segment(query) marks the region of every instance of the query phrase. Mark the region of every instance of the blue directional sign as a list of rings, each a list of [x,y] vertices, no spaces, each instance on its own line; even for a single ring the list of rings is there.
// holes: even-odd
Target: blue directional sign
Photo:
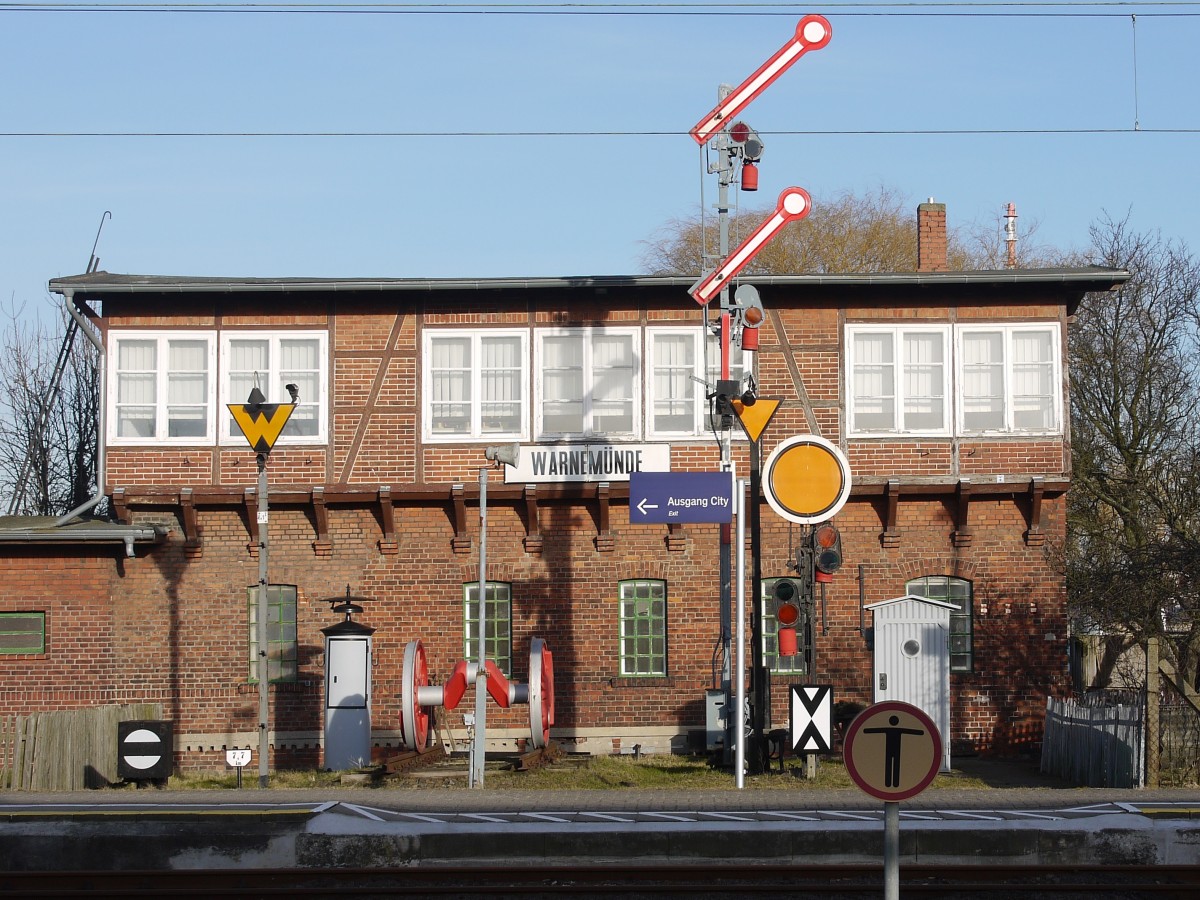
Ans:
[[[733,516],[733,485],[732,474],[728,472],[633,472],[630,476],[630,523],[638,524],[729,523]]]

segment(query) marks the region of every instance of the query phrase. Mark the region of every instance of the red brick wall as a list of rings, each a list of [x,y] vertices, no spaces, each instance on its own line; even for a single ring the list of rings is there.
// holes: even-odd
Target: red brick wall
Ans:
[[[48,652],[44,657],[0,658],[0,714],[110,702],[159,701],[176,724],[184,765],[209,766],[222,735],[254,730],[258,692],[248,683],[246,589],[258,579],[258,561],[248,553],[245,526],[235,511],[202,511],[203,552],[199,560],[185,556],[177,530],[166,548],[134,560],[67,557],[51,565],[44,553],[10,560],[18,590],[7,601],[13,609],[46,609]],[[717,526],[688,526],[684,551],[667,551],[665,526],[628,526],[625,506],[613,507],[614,551],[596,551],[593,510],[557,503],[541,508],[542,554],[524,552],[525,525],[513,504],[489,504],[489,578],[513,583],[514,680],[526,680],[529,638],[543,637],[554,654],[559,729],[670,725],[685,730],[704,728],[704,690],[715,686],[711,661],[719,633],[717,582]],[[904,594],[906,579],[932,574],[955,574],[975,582],[975,674],[951,676],[953,737],[987,751],[1006,752],[1038,736],[1045,695],[1063,689],[1065,628],[1061,585],[1042,549],[1024,546],[1024,515],[1009,498],[975,501],[972,546],[956,550],[951,545],[952,520],[943,502],[902,503],[899,548],[881,548],[879,514],[870,502],[851,502],[839,517],[846,564],[827,591],[828,634],[820,636],[816,681],[834,683],[838,699],[870,701],[871,654],[859,629],[859,565],[866,604]],[[299,585],[300,684],[273,687],[273,725],[284,737],[278,763],[315,764],[317,738],[322,728],[323,640],[320,629],[338,620],[321,599],[351,592],[372,599],[360,619],[374,628],[374,724],[380,741],[395,740],[404,644],[418,637],[425,643],[431,671],[440,682],[462,655],[462,583],[477,579],[477,557],[451,551],[453,528],[443,508],[412,508],[399,513],[399,553],[380,553],[378,524],[365,510],[331,510],[332,557],[314,555],[312,523],[299,511],[273,511],[270,538],[270,578]],[[629,578],[662,578],[668,582],[669,673],[664,680],[619,677],[617,582]],[[763,507],[763,577],[782,576],[797,531]],[[524,728],[528,710],[491,708],[491,726]],[[774,705],[775,724],[786,723],[786,680],[777,680]],[[1047,502],[1048,531],[1062,531],[1061,502]]]
[[[1062,689],[1065,667],[1064,589],[1040,542],[1027,543],[1030,476],[1062,476],[1067,466],[1063,440],[843,440],[840,330],[846,320],[1063,318],[1061,302],[950,307],[935,297],[885,305],[856,296],[837,307],[770,309],[758,359],[759,393],[784,401],[763,440],[763,458],[780,439],[814,431],[843,444],[860,488],[835,521],[842,531],[845,566],[827,591],[828,633],[820,636],[816,679],[833,683],[840,699],[870,700],[871,654],[860,628],[860,588],[865,604],[903,595],[907,579],[933,574],[957,574],[975,585],[975,673],[951,676],[953,737],[1002,754],[1038,737],[1045,695]],[[329,505],[329,548],[315,551],[315,510],[296,506],[271,509],[270,580],[299,586],[300,683],[272,688],[278,764],[316,764],[323,705],[323,628],[337,620],[320,599],[352,592],[372,599],[361,619],[374,627],[374,722],[379,742],[395,741],[404,645],[422,638],[434,677],[443,680],[462,653],[462,584],[478,577],[475,551],[456,552],[449,484],[462,481],[472,495],[483,453],[474,445],[422,445],[418,351],[421,326],[699,322],[695,308],[621,308],[610,298],[586,296],[552,310],[527,301],[504,308],[481,300],[419,315],[388,300],[317,300],[292,317],[249,311],[233,319],[184,305],[179,311],[193,325],[330,326],[332,393],[330,446],[282,446],[270,455],[269,483],[304,491],[330,484],[442,487],[444,499],[395,506],[397,548],[385,547],[374,507]],[[8,609],[46,609],[48,653],[39,657],[0,657],[0,713],[140,700],[161,701],[176,725],[184,765],[220,766],[223,736],[254,731],[258,690],[247,682],[246,586],[259,580],[243,509],[199,506],[200,548],[185,550],[176,512],[131,504],[132,519],[173,525],[167,545],[125,560],[115,551],[6,549],[12,581],[3,601]],[[555,657],[558,729],[704,728],[704,690],[718,686],[713,663],[719,632],[717,525],[690,526],[669,546],[666,526],[630,526],[623,486],[614,486],[610,509],[611,549],[597,540],[599,501],[539,500],[537,528],[528,527],[524,500],[496,499],[489,506],[489,578],[513,583],[514,677],[525,680],[529,638],[544,637]],[[106,478],[112,488],[160,486],[164,497],[183,487],[251,487],[257,478],[254,456],[246,447],[146,448],[110,448]],[[662,578],[668,585],[669,672],[666,678],[642,680],[618,676],[617,583],[627,578]],[[763,577],[783,575],[800,531],[763,506]],[[720,453],[710,437],[672,444],[672,465],[676,470],[717,468]],[[957,495],[945,490],[963,477],[995,487],[1011,491],[971,495],[969,509],[970,541],[954,541]],[[1048,492],[1041,507],[1047,547],[1062,537],[1064,497]],[[886,502],[877,484],[891,478],[906,483],[893,530],[884,541]],[[116,326],[168,327],[180,319],[133,315],[126,299]],[[524,728],[527,711],[491,709],[492,726]],[[786,679],[777,680],[773,708],[775,724],[786,722]],[[465,538],[477,539],[478,506],[468,499]],[[748,472],[748,446],[738,440],[732,453],[740,474]],[[541,552],[526,552],[528,533],[541,533]]]

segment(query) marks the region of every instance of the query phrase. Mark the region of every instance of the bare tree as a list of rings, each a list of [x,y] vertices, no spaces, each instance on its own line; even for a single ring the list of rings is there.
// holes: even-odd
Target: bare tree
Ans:
[[[1131,645],[1157,635],[1179,670],[1194,685],[1200,644],[1200,421],[1197,416],[1200,388],[1196,320],[1200,298],[1200,266],[1183,244],[1131,231],[1127,221],[1104,220],[1092,229],[1094,263],[1129,269],[1132,278],[1115,292],[1090,295],[1081,306],[1070,334],[1073,483],[1069,498],[1069,541],[1064,555],[1072,613],[1109,635],[1100,665],[1101,679],[1113,670],[1117,656]]]
[[[9,515],[61,515],[75,509],[92,496],[96,479],[99,396],[95,348],[76,331],[74,323],[62,312],[52,326],[41,320],[23,318],[19,309],[9,309],[0,359],[0,446],[0,491]],[[74,338],[68,347],[65,337],[70,333]]]
[[[862,196],[844,193],[832,198],[815,198],[810,216],[781,230],[752,260],[744,271],[748,274],[834,273],[914,271],[917,265],[917,235],[915,207],[896,191],[883,187]],[[654,274],[699,274],[710,267],[717,254],[717,220],[712,216],[696,217],[672,220],[644,244],[643,265]],[[948,263],[951,269],[979,269],[986,258],[976,245],[978,237],[967,243],[952,230],[949,234]],[[731,244],[735,245],[761,223],[770,210],[760,208],[738,211],[730,215]]]

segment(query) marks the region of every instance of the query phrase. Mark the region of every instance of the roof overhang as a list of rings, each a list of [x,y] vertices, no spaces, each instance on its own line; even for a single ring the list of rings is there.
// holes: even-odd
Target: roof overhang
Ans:
[[[693,276],[653,275],[620,275],[545,277],[457,278],[297,278],[158,276],[117,274],[100,272],[51,279],[48,290],[61,294],[209,293],[394,292],[596,289],[635,288],[690,288],[696,280]],[[1001,285],[1026,285],[1059,286],[1084,292],[1112,290],[1130,278],[1127,270],[1091,266],[1072,268],[977,270],[946,272],[917,272],[842,274],[744,275],[738,280],[758,286],[815,287]]]
[[[135,545],[160,545],[166,538],[166,529],[158,526],[133,526],[101,521],[77,521],[55,526],[55,517],[29,516],[2,516],[0,520],[0,544],[14,544],[32,546],[106,544],[123,546],[127,556],[132,556]]]

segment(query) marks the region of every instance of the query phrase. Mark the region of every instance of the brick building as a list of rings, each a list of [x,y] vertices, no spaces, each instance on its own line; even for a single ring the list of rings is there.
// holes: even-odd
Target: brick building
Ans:
[[[0,539],[7,575],[0,597],[0,714],[125,702],[159,701],[175,724],[177,763],[188,768],[220,766],[224,747],[254,745],[257,716],[251,595],[259,580],[256,458],[225,410],[258,383],[270,402],[285,401],[284,384],[299,385],[299,405],[268,458],[271,619],[271,741],[277,766],[319,765],[324,693],[323,629],[338,620],[324,600],[347,592],[368,599],[359,618],[373,628],[373,741],[381,747],[397,743],[405,645],[420,638],[436,681],[467,655],[478,573],[479,471],[488,466],[488,628],[501,669],[523,682],[531,638],[543,637],[555,656],[555,740],[591,752],[680,750],[705,727],[705,692],[721,686],[718,525],[630,525],[627,459],[652,469],[715,471],[721,454],[701,380],[712,377],[713,341],[682,277],[613,277],[506,279],[258,279],[137,276],[97,272],[50,281],[104,347],[103,485],[116,522],[3,522]],[[836,517],[846,563],[827,589],[813,674],[775,655],[774,623],[767,614],[762,647],[773,673],[773,720],[786,720],[785,685],[809,677],[835,685],[839,699],[871,702],[872,676],[866,605],[912,592],[951,601],[951,738],[984,752],[1007,753],[1039,738],[1045,697],[1066,688],[1065,589],[1047,551],[1063,536],[1070,463],[1066,394],[1066,329],[1084,294],[1116,287],[1128,273],[1094,268],[946,272],[944,206],[923,204],[917,273],[752,277],[767,309],[758,351],[734,362],[754,374],[759,394],[784,401],[761,442],[763,454],[792,434],[819,434],[842,448],[854,474],[849,500]],[[761,504],[763,583],[787,574],[798,530]],[[488,733],[494,747],[511,746],[528,734],[527,712],[491,708]],[[520,466],[491,468],[483,449],[512,442],[522,445]],[[747,470],[748,444],[735,436],[731,453],[739,474]],[[570,470],[571,454],[587,446],[597,469]],[[445,721],[462,738],[462,707]]]

